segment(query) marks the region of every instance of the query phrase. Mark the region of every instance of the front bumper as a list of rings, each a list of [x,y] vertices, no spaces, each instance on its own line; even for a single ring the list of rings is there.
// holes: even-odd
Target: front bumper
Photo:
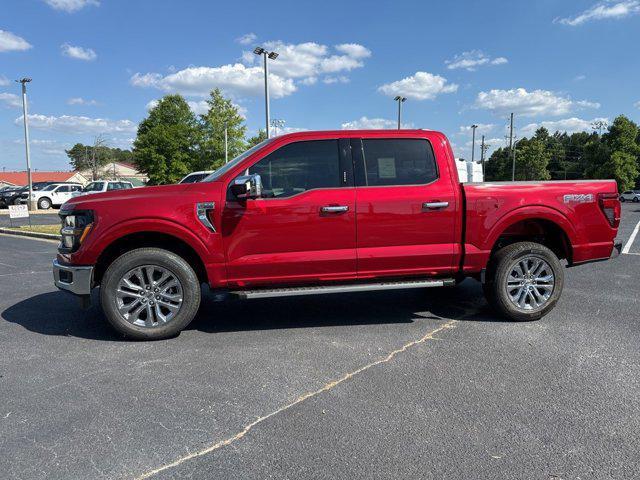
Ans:
[[[93,278],[93,266],[77,266],[60,264],[57,260],[53,260],[53,271],[54,283],[57,288],[81,296],[87,296],[91,293]]]

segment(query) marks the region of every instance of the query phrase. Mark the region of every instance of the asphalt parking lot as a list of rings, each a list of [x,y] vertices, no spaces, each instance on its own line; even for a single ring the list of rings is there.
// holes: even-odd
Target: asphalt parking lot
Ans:
[[[53,289],[50,269],[55,243],[0,235],[0,477],[9,479],[170,478],[212,479],[243,478],[435,478],[619,479],[640,477],[640,233],[626,254],[612,261],[568,269],[564,294],[556,310],[540,321],[523,324],[502,321],[486,306],[479,284],[470,280],[453,289],[415,290],[246,301],[218,301],[209,293],[194,324],[175,339],[150,343],[123,342],[107,327],[97,306],[83,313],[71,297]],[[626,243],[640,220],[640,206],[625,203],[619,239]]]

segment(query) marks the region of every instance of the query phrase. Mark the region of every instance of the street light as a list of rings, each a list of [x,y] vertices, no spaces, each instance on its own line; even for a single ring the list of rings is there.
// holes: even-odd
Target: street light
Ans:
[[[269,99],[268,76],[268,59],[275,60],[279,54],[275,52],[269,52],[262,47],[256,47],[254,50],[254,54],[263,56],[264,73],[265,95],[266,134],[268,139],[270,136],[270,122]]]
[[[472,149],[471,162],[474,163],[475,145],[475,133],[478,126],[478,125],[475,124],[471,126],[472,130]]]
[[[397,127],[399,131],[401,128],[401,119],[402,103],[404,103],[407,99],[408,98],[399,95],[394,98],[395,99],[393,100],[398,102],[398,114]]]
[[[271,121],[271,126],[273,127],[275,136],[278,136],[278,130],[279,128],[281,132],[285,125],[285,120],[279,119],[274,119],[272,120]]]
[[[21,84],[22,88],[23,116],[25,143],[27,168],[28,190],[28,206],[29,210],[35,210],[36,206],[32,198],[33,189],[31,172],[30,151],[29,133],[28,124],[28,118],[27,97],[26,84],[32,82],[31,78],[25,77],[15,81]]]

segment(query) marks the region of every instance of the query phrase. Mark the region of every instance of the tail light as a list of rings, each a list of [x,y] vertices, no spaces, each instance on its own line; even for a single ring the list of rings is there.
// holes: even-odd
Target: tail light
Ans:
[[[600,208],[613,228],[617,228],[620,224],[621,210],[620,202],[617,193],[600,193],[598,196],[598,201]]]

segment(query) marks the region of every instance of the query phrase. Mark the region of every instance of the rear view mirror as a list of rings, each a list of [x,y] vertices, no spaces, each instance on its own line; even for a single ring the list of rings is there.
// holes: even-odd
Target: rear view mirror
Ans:
[[[253,199],[260,198],[262,194],[262,184],[260,175],[256,174],[246,175],[238,177],[231,183],[231,191],[236,198],[241,199]]]

